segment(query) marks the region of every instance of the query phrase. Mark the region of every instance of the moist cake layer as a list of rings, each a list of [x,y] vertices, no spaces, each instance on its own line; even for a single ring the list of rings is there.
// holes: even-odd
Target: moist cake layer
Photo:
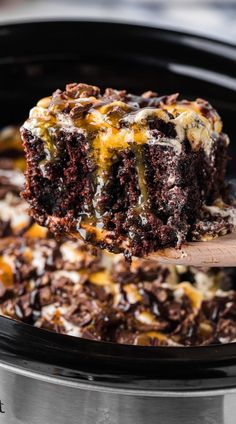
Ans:
[[[26,187],[23,195],[29,204],[32,215],[40,225],[46,226],[56,235],[66,234],[72,237],[80,237],[84,240],[114,252],[124,251],[126,255],[142,256],[150,251],[169,246],[179,246],[187,240],[215,237],[232,231],[236,220],[228,208],[222,219],[221,211],[228,196],[224,181],[227,156],[228,137],[222,131],[222,123],[219,116],[209,103],[201,99],[193,101],[179,100],[177,94],[160,97],[151,91],[139,96],[132,95],[122,91],[107,89],[103,95],[97,87],[80,84],[68,84],[65,91],[58,90],[50,97],[40,100],[21,129],[27,160]],[[218,213],[205,213],[205,205],[218,207]]]

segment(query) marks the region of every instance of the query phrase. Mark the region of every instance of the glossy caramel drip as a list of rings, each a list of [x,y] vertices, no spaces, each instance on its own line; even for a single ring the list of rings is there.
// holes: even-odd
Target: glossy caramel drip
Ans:
[[[141,302],[143,299],[140,293],[136,284],[132,283],[128,284],[126,284],[123,289],[126,294],[126,296],[130,304],[134,304],[138,302]]]
[[[128,105],[120,101],[117,101],[91,110],[83,120],[83,126],[88,134],[96,134],[92,141],[92,155],[97,166],[96,175],[96,189],[93,200],[94,214],[90,217],[89,228],[91,227],[91,221],[96,226],[99,231],[98,237],[100,238],[99,234],[105,234],[102,232],[103,224],[103,211],[99,204],[104,188],[108,180],[110,173],[110,169],[112,165],[117,158],[120,152],[128,148],[132,149],[135,155],[139,186],[141,194],[140,194],[137,207],[147,201],[147,192],[146,188],[144,166],[141,145],[147,143],[147,124],[143,125],[135,124],[131,127],[120,128],[120,120],[124,114],[130,111]],[[80,224],[85,231],[87,218],[84,218]]]
[[[42,239],[46,238],[48,232],[47,228],[41,226],[36,223],[33,223],[31,227],[29,228],[25,234],[26,237],[31,238],[42,238]]]
[[[0,283],[2,283],[5,288],[6,286],[6,288],[12,285],[14,280],[13,275],[12,269],[10,265],[5,261],[3,257],[0,256]]]
[[[100,173],[109,168],[112,162],[112,159],[117,152],[124,150],[128,147],[131,140],[131,136],[130,132],[125,129],[120,129],[118,125],[118,118],[109,122],[107,119],[107,116],[105,112],[107,108],[102,107],[95,110],[88,114],[87,119],[89,126],[87,129],[92,132],[95,128],[97,133],[93,141],[93,153]],[[123,107],[126,107],[126,104],[123,104]]]
[[[190,299],[191,303],[191,305],[194,311],[198,311],[200,309],[202,301],[203,301],[203,296],[200,292],[200,291],[195,288],[194,288],[192,284],[188,282],[182,282],[177,286],[177,290],[180,292],[182,292],[183,291],[186,296]]]
[[[95,214],[90,216],[83,215],[78,222],[76,229],[76,232],[72,232],[71,235],[74,238],[78,238],[78,237],[84,241],[88,241],[88,237],[90,239],[92,238],[97,241],[101,241],[104,240],[108,235],[109,237],[109,232],[107,231],[103,228],[103,224],[101,220],[97,218]]]
[[[118,101],[92,110],[85,118],[84,126],[88,134],[95,134],[95,136],[92,140],[91,145],[91,149],[92,155],[97,167],[95,176],[96,188],[93,200],[94,213],[93,217],[96,222],[96,227],[103,227],[102,220],[103,211],[99,204],[105,186],[108,180],[111,165],[119,152],[128,148],[127,132],[119,129],[118,123],[122,112],[128,109],[125,103]],[[120,113],[114,113],[109,116],[108,113],[116,108],[119,108]]]
[[[160,332],[154,331],[148,331],[150,332],[145,332],[138,335],[135,340],[135,345],[144,346],[146,346],[150,344],[149,342],[150,338],[152,340],[156,340],[159,342],[164,343],[166,342],[168,338],[167,335],[164,334]]]

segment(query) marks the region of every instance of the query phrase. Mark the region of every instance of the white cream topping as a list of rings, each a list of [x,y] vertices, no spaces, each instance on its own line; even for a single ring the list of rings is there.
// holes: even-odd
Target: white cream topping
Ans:
[[[79,272],[73,271],[61,270],[59,271],[55,271],[53,275],[53,276],[54,279],[58,279],[62,277],[64,277],[70,280],[75,284],[79,283],[81,280],[81,276]]]
[[[65,315],[68,309],[68,307],[64,306],[59,306],[56,304],[49,304],[51,305],[44,306],[42,309],[42,317],[48,321],[49,322],[53,322],[54,318],[57,313],[59,317],[55,318],[59,320],[59,324],[63,326],[65,329],[65,333],[72,336],[79,337],[81,336],[81,331],[79,326],[75,325],[64,318],[63,315]]]
[[[8,170],[0,169],[0,177],[4,177],[10,180],[11,184],[15,185],[16,186],[23,187],[25,180],[23,173],[19,171],[15,170]]]
[[[198,113],[191,109],[179,112],[179,116],[171,117],[167,111],[161,108],[147,107],[137,111],[127,112],[123,120],[132,126],[137,126],[135,132],[143,135],[142,139],[149,143],[159,143],[175,149],[178,154],[181,150],[181,144],[187,137],[193,150],[197,150],[201,147],[205,150],[206,154],[210,154],[214,140],[214,132],[209,121]],[[68,130],[75,130],[76,126],[75,120],[68,114],[61,113],[55,106],[55,113],[53,116],[50,109],[40,106],[36,106],[30,112],[30,117],[24,124],[25,128],[32,131],[35,135],[45,140],[47,145],[49,135],[54,132],[54,127],[62,127]],[[173,123],[177,133],[177,138],[160,138],[160,142],[159,140],[151,136],[151,132],[147,126],[148,119],[150,118],[163,120],[166,123]],[[90,113],[91,120],[90,123],[95,126],[104,125],[105,112],[101,113],[98,109],[93,109]],[[133,142],[132,128],[120,128],[119,137],[123,139],[125,144]],[[111,138],[110,133],[111,128],[106,124],[105,131],[100,134],[104,143],[107,139],[108,144]],[[78,125],[77,129],[81,131],[86,131],[83,122]],[[127,108],[126,104],[121,102],[123,106]],[[79,104],[82,99],[78,99]],[[73,99],[72,103],[76,103]],[[142,141],[137,142],[142,144]]]
[[[201,146],[205,151],[208,156],[212,150],[213,140],[211,136],[211,128],[210,124],[207,120],[202,118],[196,113],[192,111],[183,112],[172,121],[175,125],[175,129],[179,140],[182,141],[187,137],[191,145],[193,150],[198,150]]]
[[[30,218],[27,212],[28,210],[28,205],[24,202],[19,202],[19,198],[12,194],[13,193],[8,193],[5,197],[4,199],[0,200],[0,219],[5,222],[10,221],[11,225],[13,229],[17,229],[28,225],[30,221]]]
[[[232,227],[236,227],[236,207],[232,207],[226,206],[222,208],[217,206],[204,206],[204,210],[205,209],[210,212],[211,215],[215,216],[219,215],[223,218],[224,218],[228,219],[230,224],[234,226]]]
[[[63,243],[60,248],[60,249],[63,259],[64,260],[72,263],[84,258],[83,252],[80,252],[76,243],[76,242],[69,241],[64,243]]]
[[[45,266],[47,258],[44,255],[42,250],[34,250],[33,253],[32,265],[36,268],[37,272],[38,275],[42,275],[45,271]]]
[[[82,333],[80,327],[68,321],[62,317],[61,318],[61,322],[65,329],[67,335],[69,335],[75,337],[81,337],[82,335]]]

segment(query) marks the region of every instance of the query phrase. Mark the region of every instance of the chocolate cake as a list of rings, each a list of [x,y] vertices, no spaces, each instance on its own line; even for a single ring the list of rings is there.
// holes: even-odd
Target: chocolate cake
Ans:
[[[33,326],[68,335],[103,341],[127,344],[159,346],[195,346],[236,342],[236,273],[234,269],[198,269],[193,267],[173,266],[161,266],[155,261],[134,258],[131,264],[126,261],[122,255],[115,255],[99,250],[80,241],[55,240],[47,229],[38,225],[27,214],[27,203],[18,196],[22,188],[24,163],[21,150],[14,149],[11,151],[1,144],[1,131],[0,133],[0,314]],[[8,174],[1,174],[6,169]]]
[[[186,240],[204,240],[231,232],[236,224],[236,215],[228,206],[225,210],[225,202],[229,202],[228,189],[224,180],[228,156],[227,151],[229,139],[222,131],[222,122],[216,110],[205,100],[199,99],[193,101],[179,100],[177,94],[159,97],[154,92],[147,92],[139,96],[107,88],[102,95],[98,87],[74,83],[67,85],[65,91],[58,90],[50,97],[42,99],[31,111],[29,119],[24,123],[21,132],[27,160],[26,185],[23,194],[30,206],[30,213],[39,224],[48,227],[53,234],[82,239],[101,248],[105,248],[115,253],[124,252],[126,256],[143,256],[151,251],[170,246],[180,247]]]

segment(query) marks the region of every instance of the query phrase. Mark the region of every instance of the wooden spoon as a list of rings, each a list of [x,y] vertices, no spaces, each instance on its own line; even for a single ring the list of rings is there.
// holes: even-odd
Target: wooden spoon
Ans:
[[[222,236],[212,240],[203,242],[191,242],[182,246],[180,249],[168,248],[148,254],[148,258],[157,260],[161,263],[165,264],[186,265],[190,265],[200,267],[236,267],[236,232],[223,236]]]

